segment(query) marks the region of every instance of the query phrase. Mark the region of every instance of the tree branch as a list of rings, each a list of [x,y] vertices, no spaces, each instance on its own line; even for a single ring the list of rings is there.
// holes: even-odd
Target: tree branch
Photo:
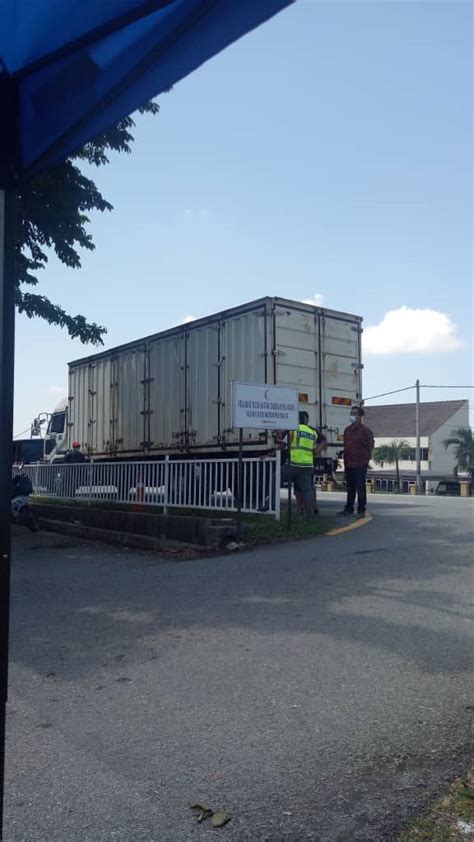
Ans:
[[[102,345],[106,328],[95,323],[88,323],[83,315],[70,316],[59,306],[52,303],[47,297],[23,292],[17,289],[16,296],[16,304],[19,312],[24,314],[31,318],[38,316],[44,319],[49,323],[67,329],[71,338],[79,338],[85,344]]]
[[[48,250],[52,249],[62,263],[71,268],[81,268],[81,258],[78,249],[94,250],[95,246],[91,235],[87,230],[90,220],[88,214],[92,211],[113,211],[113,205],[105,199],[92,180],[85,176],[74,161],[83,162],[97,166],[106,165],[109,161],[108,153],[113,151],[131,154],[134,138],[130,131],[136,126],[133,118],[129,116],[119,121],[117,125],[86,145],[77,155],[53,167],[22,187],[18,199],[17,256],[17,308],[31,318],[38,316],[50,323],[66,329],[71,337],[80,338],[83,343],[102,344],[106,329],[94,323],[89,323],[83,315],[70,316],[61,307],[50,302],[48,298],[23,292],[21,286],[25,284],[38,286],[37,272],[48,264]],[[150,100],[139,109],[140,114],[156,114],[159,110],[158,104]]]

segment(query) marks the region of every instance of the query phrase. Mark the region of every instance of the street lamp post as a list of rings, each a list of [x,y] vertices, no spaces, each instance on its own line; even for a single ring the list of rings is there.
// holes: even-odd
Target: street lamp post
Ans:
[[[416,488],[417,494],[421,494],[421,459],[420,436],[420,382],[417,378],[416,385],[416,394],[415,417],[416,452]]]

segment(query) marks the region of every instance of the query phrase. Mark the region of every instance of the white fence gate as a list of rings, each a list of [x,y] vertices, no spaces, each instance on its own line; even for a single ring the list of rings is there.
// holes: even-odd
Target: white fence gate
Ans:
[[[247,513],[264,512],[280,519],[280,495],[281,469],[280,452],[272,457],[242,459],[242,489],[239,482],[239,460],[235,458],[204,460],[177,460],[166,457],[163,461],[141,462],[121,462],[37,465],[28,465],[13,470],[29,475],[35,497],[81,501],[105,501],[160,506],[166,513],[169,508],[180,508],[237,511],[241,501],[241,511]]]

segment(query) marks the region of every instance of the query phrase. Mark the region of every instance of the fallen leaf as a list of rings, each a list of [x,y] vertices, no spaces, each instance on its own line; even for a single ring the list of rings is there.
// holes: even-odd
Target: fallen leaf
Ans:
[[[211,824],[215,827],[221,827],[228,823],[232,819],[231,815],[226,812],[220,811],[215,813],[212,817]]]

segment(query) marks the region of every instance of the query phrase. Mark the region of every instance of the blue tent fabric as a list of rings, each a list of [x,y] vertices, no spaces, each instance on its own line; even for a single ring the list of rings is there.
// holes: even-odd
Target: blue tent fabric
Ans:
[[[227,46],[296,0],[145,0],[8,0],[0,0],[0,120],[3,128],[8,119],[10,131],[10,166],[21,175],[33,174],[63,159],[149,99],[165,91]]]

